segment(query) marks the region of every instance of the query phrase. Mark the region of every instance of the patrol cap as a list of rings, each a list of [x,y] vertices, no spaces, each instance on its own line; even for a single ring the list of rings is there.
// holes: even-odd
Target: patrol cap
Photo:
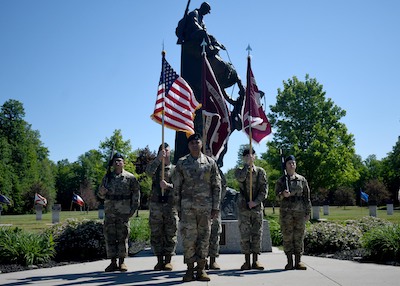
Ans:
[[[187,143],[188,143],[193,140],[201,140],[201,135],[198,133],[194,133],[196,134],[193,134],[187,138]]]
[[[285,161],[285,165],[288,161],[293,160],[291,161],[296,161],[295,157],[293,156],[295,155],[288,155],[290,156],[286,157]]]
[[[250,154],[250,148],[245,148],[243,151],[242,156],[244,157]],[[252,154],[255,154],[255,150],[253,148],[252,150]]]

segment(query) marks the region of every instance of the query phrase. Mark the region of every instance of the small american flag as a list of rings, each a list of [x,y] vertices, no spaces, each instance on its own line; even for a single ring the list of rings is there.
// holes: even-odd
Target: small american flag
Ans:
[[[175,130],[184,132],[189,135],[194,134],[194,121],[195,111],[201,107],[201,106],[196,99],[192,90],[188,83],[172,69],[172,68],[163,55],[162,62],[162,69],[158,89],[157,97],[154,111],[151,118],[159,124],[163,124],[163,110],[164,112],[164,126]]]

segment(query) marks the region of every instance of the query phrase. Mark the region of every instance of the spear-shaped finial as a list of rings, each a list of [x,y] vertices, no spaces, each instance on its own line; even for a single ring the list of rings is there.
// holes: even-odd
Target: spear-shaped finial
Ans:
[[[207,45],[207,44],[204,38],[203,39],[203,40],[201,44],[202,48],[202,53],[205,53],[205,49]]]
[[[248,43],[248,45],[246,49],[248,52],[248,56],[250,56],[250,51],[251,53],[252,49]]]

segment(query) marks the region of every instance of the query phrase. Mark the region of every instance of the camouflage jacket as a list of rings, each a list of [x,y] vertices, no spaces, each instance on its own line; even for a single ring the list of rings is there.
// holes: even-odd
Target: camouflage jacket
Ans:
[[[146,173],[150,176],[152,176],[152,187],[149,200],[152,202],[159,202],[159,198],[162,194],[162,191],[160,187],[160,182],[162,178],[162,167],[161,165],[162,161],[156,158],[146,166]],[[171,164],[164,166],[164,180],[169,183],[173,182],[171,179],[175,168],[175,166]],[[167,188],[164,192],[164,194],[167,198],[167,202],[173,204],[174,196],[174,192],[173,188]]]
[[[252,173],[252,199],[257,205],[256,209],[263,208],[263,201],[267,198],[268,192],[268,188],[266,172],[262,167],[254,166]],[[240,189],[238,204],[239,208],[246,206],[250,198],[250,168],[248,164],[245,164],[243,168],[239,168],[235,169],[235,177],[239,183]]]
[[[121,174],[117,175],[113,172],[112,172],[107,184],[107,192],[104,196],[99,193],[99,197],[105,200],[104,205],[106,215],[113,215],[117,216],[122,215],[127,215],[131,216],[135,213],[139,206],[140,196],[140,186],[137,180],[134,175],[127,171],[123,170]]]
[[[217,164],[212,158],[201,153],[199,158],[194,158],[189,154],[179,159],[177,163],[173,177],[173,181],[178,212],[182,209],[188,209],[192,208],[197,209],[215,210],[219,210],[220,206],[221,184],[221,179]]]
[[[306,216],[311,214],[311,208],[310,191],[307,180],[302,176],[296,173],[291,178],[289,183],[290,193],[290,197],[286,198],[280,195],[286,188],[286,177],[284,176],[278,179],[275,189],[277,196],[281,198],[281,204],[280,209],[288,211],[292,210],[295,211],[304,211]]]

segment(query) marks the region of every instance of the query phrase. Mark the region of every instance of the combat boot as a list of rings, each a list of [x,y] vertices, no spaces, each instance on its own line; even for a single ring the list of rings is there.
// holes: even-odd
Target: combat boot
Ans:
[[[171,255],[166,255],[165,257],[165,261],[164,268],[162,269],[169,271],[173,270],[173,267],[171,261]]]
[[[160,271],[163,270],[164,266],[163,256],[161,255],[157,255],[157,263],[154,267],[155,272],[156,271]]]
[[[288,253],[286,253],[287,259],[287,265],[285,266],[285,270],[293,270],[293,255]]]
[[[209,269],[218,270],[220,270],[220,267],[216,261],[216,257],[210,257],[210,264]]]
[[[241,270],[249,270],[251,269],[250,260],[250,254],[245,254],[245,263],[241,266]]]
[[[124,258],[120,258],[119,261],[119,270],[122,272],[126,272],[128,269],[125,263],[124,262]]]
[[[258,254],[254,253],[253,254],[253,258],[252,269],[263,270],[264,270],[264,268],[258,260]]]
[[[207,274],[205,270],[205,267],[206,259],[202,259],[198,261],[197,266],[197,275],[196,277],[198,281],[210,281],[210,277]]]
[[[298,270],[306,270],[307,268],[303,262],[301,262],[301,255],[299,254],[295,254],[295,264],[294,268]]]
[[[117,262],[116,258],[112,258],[114,259],[111,259],[111,262],[109,266],[107,266],[107,269],[106,267],[105,272],[113,272],[119,270],[118,265],[117,267]]]
[[[194,273],[194,263],[188,263],[187,266],[187,270],[183,278],[183,282],[188,282],[193,281],[195,280]]]

